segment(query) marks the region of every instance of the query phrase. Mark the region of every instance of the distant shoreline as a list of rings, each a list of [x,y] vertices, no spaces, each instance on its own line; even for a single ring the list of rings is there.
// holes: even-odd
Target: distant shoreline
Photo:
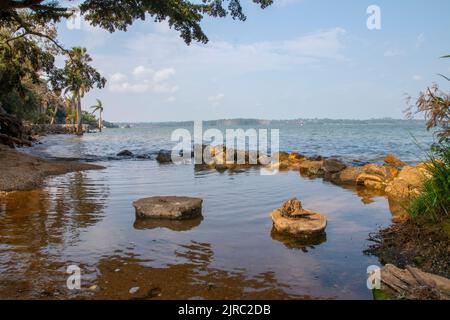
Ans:
[[[246,118],[232,118],[228,119],[200,120],[205,124],[213,124],[240,125],[251,124],[264,125],[277,123],[288,124],[294,124],[302,122],[305,123],[316,123],[320,122],[339,123],[343,122],[354,123],[360,123],[369,122],[373,123],[380,122],[401,122],[422,123],[426,122],[422,119],[406,119],[384,118],[362,119],[340,119],[318,118],[309,118],[287,119],[268,119]],[[113,121],[114,124],[121,125],[125,125],[129,124],[134,125],[140,125],[149,124],[156,125],[179,124],[192,124],[196,121],[201,121],[199,120],[188,120],[184,121],[156,121],[132,122],[134,121],[126,122],[119,122]]]

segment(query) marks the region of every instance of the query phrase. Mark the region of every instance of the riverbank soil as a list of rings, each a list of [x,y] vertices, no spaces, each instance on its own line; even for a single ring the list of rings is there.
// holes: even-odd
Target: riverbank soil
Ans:
[[[42,159],[25,154],[0,144],[0,192],[19,191],[23,191],[32,190],[40,187],[45,177],[79,171],[104,169],[101,166],[74,161],[58,160],[48,160]]]
[[[434,223],[417,220],[409,220],[403,223],[393,225],[386,229],[382,230],[375,234],[370,234],[370,240],[374,242],[364,253],[377,256],[382,264],[392,264],[403,269],[408,265],[416,267],[426,272],[450,278],[450,220],[448,219],[439,223]]]

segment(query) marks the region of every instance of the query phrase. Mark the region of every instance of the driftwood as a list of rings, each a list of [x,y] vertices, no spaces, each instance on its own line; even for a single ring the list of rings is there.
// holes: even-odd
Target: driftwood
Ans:
[[[446,278],[432,274],[424,272],[416,268],[409,266],[404,269],[397,268],[393,265],[388,264],[381,269],[381,274],[382,290],[393,291],[398,297],[417,300],[450,300],[450,280]]]

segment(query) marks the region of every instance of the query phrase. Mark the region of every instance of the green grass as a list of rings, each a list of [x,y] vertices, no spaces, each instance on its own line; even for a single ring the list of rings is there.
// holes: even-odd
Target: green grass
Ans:
[[[424,181],[420,195],[413,199],[407,209],[408,214],[413,218],[423,218],[436,222],[442,222],[450,217],[450,144],[448,138],[445,142],[434,145],[428,155],[429,160],[427,170],[431,173],[431,177]]]

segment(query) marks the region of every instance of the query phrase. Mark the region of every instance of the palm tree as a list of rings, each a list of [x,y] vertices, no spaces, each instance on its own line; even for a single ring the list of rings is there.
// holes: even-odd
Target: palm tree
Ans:
[[[98,126],[100,133],[102,130],[103,123],[102,118],[102,114],[104,110],[103,105],[101,100],[97,99],[96,98],[97,104],[93,106],[91,106],[91,109],[93,109],[92,114],[93,114],[98,111],[99,113],[99,117]]]
[[[77,134],[81,135],[83,134],[82,123],[82,115],[81,100],[87,92],[95,86],[100,89],[105,86],[106,80],[91,66],[89,64],[92,60],[85,48],[75,47],[69,51],[69,58],[66,62],[64,70],[66,92],[71,92],[75,107],[76,113],[76,122]]]

